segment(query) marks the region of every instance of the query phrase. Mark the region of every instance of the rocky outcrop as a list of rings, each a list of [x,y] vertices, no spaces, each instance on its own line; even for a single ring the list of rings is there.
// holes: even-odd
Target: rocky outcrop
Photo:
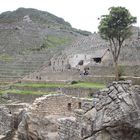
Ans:
[[[25,111],[28,106],[28,104],[21,103],[17,104],[11,103],[12,104],[8,104],[2,105],[0,107],[0,140],[13,140],[17,140],[17,138],[15,139],[15,138],[17,135],[17,129],[22,119],[22,117]]]
[[[105,89],[94,95],[93,101],[92,108],[88,110],[77,110],[76,113],[76,118],[64,118],[59,120],[59,132],[60,140],[140,140],[140,93],[138,89],[134,90],[136,88],[132,88],[131,84],[132,83],[128,81],[124,81],[122,82],[114,82]]]
[[[3,106],[0,106],[0,140],[9,139],[10,139],[13,134],[14,127],[14,123],[12,115],[10,111],[7,107]]]
[[[31,139],[36,140],[57,140],[58,135],[57,130],[57,119],[60,117],[56,116],[47,116],[37,112],[29,112],[25,114],[24,113],[22,120],[23,121],[19,124],[18,129],[18,136],[19,140],[29,140]]]

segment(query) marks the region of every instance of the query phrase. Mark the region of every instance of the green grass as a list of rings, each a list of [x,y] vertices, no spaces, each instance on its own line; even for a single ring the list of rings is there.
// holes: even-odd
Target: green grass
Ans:
[[[66,84],[62,84],[48,83],[22,83],[20,84],[14,84],[14,86],[21,87],[26,87],[39,88],[54,88],[65,87]]]
[[[45,94],[43,95],[50,94],[55,94],[59,92],[55,91],[57,92],[50,92],[40,91],[39,88],[61,88],[65,87],[68,88],[66,87],[73,88],[91,88],[100,89],[105,88],[105,85],[100,83],[83,82],[82,82],[78,82],[74,84],[70,84],[56,83],[18,83],[13,85],[12,88],[12,89],[0,91],[0,94],[10,93],[13,94],[11,93],[16,94],[24,94],[28,95],[29,94],[36,95],[40,95]],[[31,88],[36,88],[36,90],[34,89],[33,90],[31,89],[27,90],[29,89],[26,89],[26,87],[29,88],[27,87]],[[20,89],[18,89],[19,86],[19,88],[21,87],[25,88],[24,90]]]
[[[99,89],[107,87],[103,84],[99,83],[83,82],[79,82],[70,86],[74,87],[87,88],[95,88]]]
[[[12,57],[7,54],[3,54],[1,55],[0,56],[0,60],[3,61],[9,61],[13,60],[13,57]]]
[[[68,37],[62,37],[55,35],[48,35],[46,40],[44,42],[42,46],[40,47],[45,48],[47,48],[45,47],[50,48],[56,47],[70,43],[71,39]]]
[[[43,95],[50,94],[55,94],[59,92],[44,92],[38,91],[24,90],[18,90],[12,89],[10,90],[0,91],[0,94],[10,93],[13,94],[11,93],[16,94],[29,94],[38,95],[45,94]]]
[[[40,88],[56,88],[67,87],[82,88],[97,88],[98,89],[105,88],[105,85],[100,83],[96,83],[86,82],[78,82],[75,84],[64,84],[60,83],[62,84],[52,83],[27,83],[15,84],[15,86],[20,87],[25,87]]]
[[[8,82],[0,82],[0,86],[3,86],[11,84]]]

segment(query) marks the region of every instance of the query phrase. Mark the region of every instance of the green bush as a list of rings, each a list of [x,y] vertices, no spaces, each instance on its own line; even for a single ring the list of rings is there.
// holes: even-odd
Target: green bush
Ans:
[[[77,84],[79,82],[75,81],[72,81],[71,84]]]

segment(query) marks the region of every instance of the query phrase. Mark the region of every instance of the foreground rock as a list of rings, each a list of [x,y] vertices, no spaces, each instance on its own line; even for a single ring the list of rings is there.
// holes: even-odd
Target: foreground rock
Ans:
[[[25,103],[21,103],[17,104],[12,103],[10,104],[1,105],[0,108],[0,140],[17,140],[19,139],[15,139],[15,138],[17,134],[17,130],[18,126],[20,123],[22,119],[23,114],[28,106],[29,105]]]
[[[10,139],[13,134],[14,130],[14,123],[12,115],[10,111],[7,107],[3,106],[0,106],[0,140],[4,140],[6,137],[6,139]]]
[[[86,110],[77,110],[76,114],[76,118],[64,118],[59,120],[59,139],[62,140],[140,140],[140,95],[139,88],[135,89],[135,90],[131,87],[131,83],[129,82],[114,82],[114,83],[110,85],[107,89],[101,91],[97,94],[95,96],[93,100],[92,109]]]

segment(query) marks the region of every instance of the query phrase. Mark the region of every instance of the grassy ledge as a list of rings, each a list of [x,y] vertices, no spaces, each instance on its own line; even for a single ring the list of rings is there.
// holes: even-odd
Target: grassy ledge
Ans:
[[[11,94],[26,94],[26,95],[30,94],[37,95],[41,95],[54,94],[59,93],[57,92],[44,92],[38,91],[24,90],[18,90],[12,89],[10,90],[0,91],[0,94],[10,93]]]
[[[25,87],[40,88],[60,88],[67,87],[82,88],[95,88],[99,89],[107,87],[103,84],[99,83],[85,82],[78,82],[74,84],[64,84],[60,83],[62,84],[50,83],[23,83],[19,84],[19,83],[14,85],[14,86],[21,87]]]

